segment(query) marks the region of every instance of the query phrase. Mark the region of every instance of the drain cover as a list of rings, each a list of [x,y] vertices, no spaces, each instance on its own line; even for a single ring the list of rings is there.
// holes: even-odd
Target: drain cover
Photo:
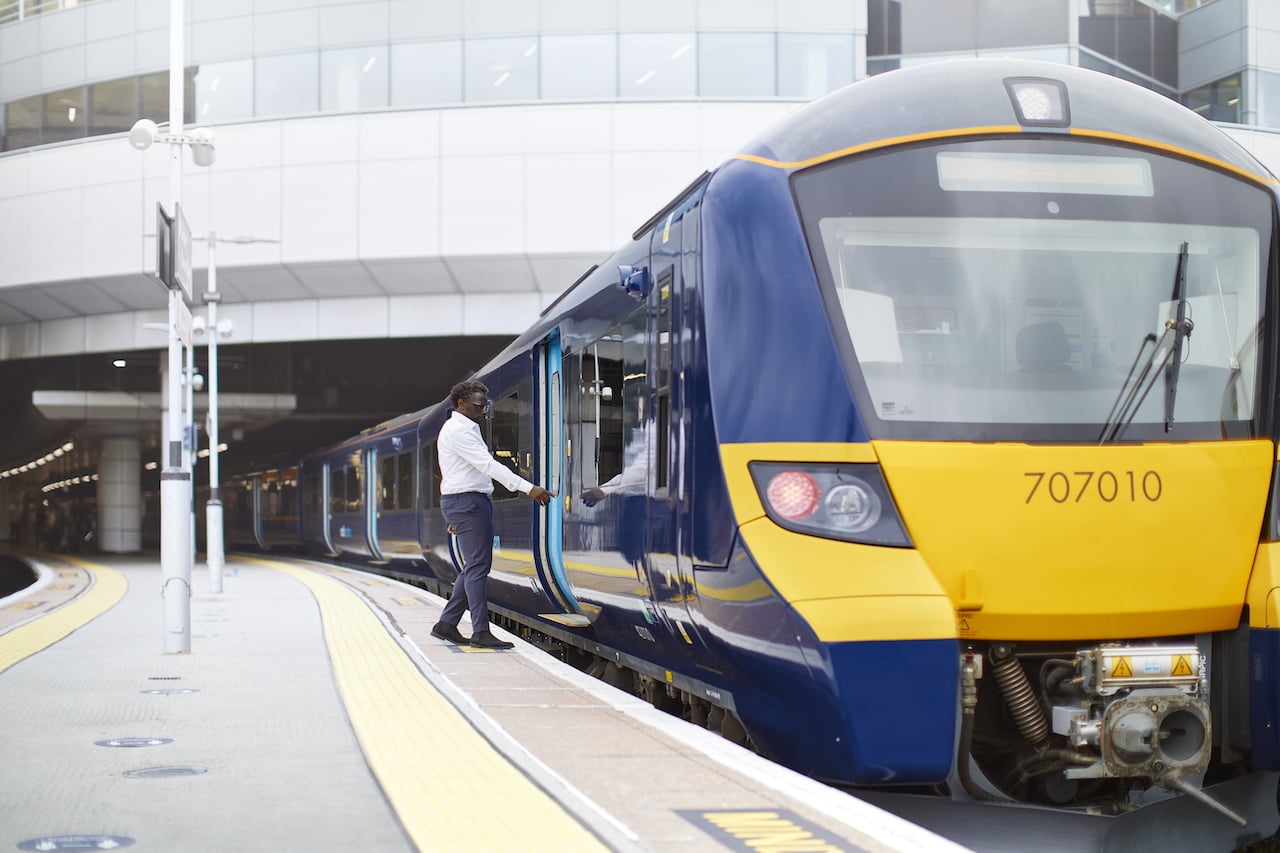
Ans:
[[[200,775],[207,772],[207,768],[174,766],[175,767],[154,767],[130,771],[126,772],[124,775],[131,778],[167,778]]]
[[[149,738],[138,737],[134,738],[118,738],[106,740],[96,741],[95,745],[110,747],[143,747],[160,745],[172,743],[174,739],[166,738]]]
[[[198,689],[190,688],[164,688],[160,689],[148,689],[139,692],[144,694],[165,695],[172,695],[191,694],[199,691]]]
[[[126,837],[106,835],[60,835],[27,840],[19,843],[18,849],[28,851],[100,851],[130,846],[135,843],[134,839]]]

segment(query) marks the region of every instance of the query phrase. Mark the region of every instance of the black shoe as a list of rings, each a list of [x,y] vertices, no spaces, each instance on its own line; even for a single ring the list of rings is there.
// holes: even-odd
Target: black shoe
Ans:
[[[500,640],[491,634],[488,630],[474,632],[470,640],[471,647],[499,650],[511,649],[515,647],[513,643]]]
[[[430,631],[431,635],[437,638],[451,642],[458,645],[464,645],[468,643],[468,638],[464,636],[458,631],[457,627],[443,622],[438,622]]]

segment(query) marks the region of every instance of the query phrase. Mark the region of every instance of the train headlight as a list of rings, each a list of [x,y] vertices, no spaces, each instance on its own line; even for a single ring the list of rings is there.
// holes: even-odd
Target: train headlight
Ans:
[[[750,463],[749,468],[767,514],[776,523],[789,530],[829,538],[880,545],[907,546],[911,544],[879,466],[874,464],[792,463],[758,461]]]
[[[1020,124],[1026,126],[1066,127],[1070,125],[1070,113],[1066,85],[1060,81],[1048,78],[1019,77],[1005,79],[1004,83]]]
[[[865,531],[874,526],[881,516],[881,500],[865,483],[838,485],[826,494],[824,504],[828,515],[836,525],[842,527],[852,533]]]

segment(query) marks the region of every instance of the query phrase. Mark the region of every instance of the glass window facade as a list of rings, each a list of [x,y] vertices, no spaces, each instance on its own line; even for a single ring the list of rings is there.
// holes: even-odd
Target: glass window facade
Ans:
[[[853,82],[855,78],[854,55],[854,42],[852,36],[834,35],[778,34],[777,95],[784,97],[814,98]]]
[[[1237,74],[1197,88],[1190,91],[1183,96],[1182,103],[1210,121],[1237,123],[1241,121],[1243,97],[1241,75]]]
[[[202,65],[195,69],[194,79],[195,87],[194,119],[199,122],[225,121],[251,117],[253,113],[253,60],[246,59]]]
[[[95,84],[89,87],[89,118],[88,135],[94,135],[128,131],[137,119],[137,78],[124,78]]]
[[[462,44],[458,41],[393,44],[390,49],[390,105],[395,106],[412,106],[459,103],[462,99]]]
[[[1115,0],[1107,3],[1081,3],[1079,22],[1080,44],[1135,71],[1171,86],[1177,85],[1178,28],[1176,20],[1158,12],[1139,0]]]
[[[42,131],[43,139],[48,142],[55,142],[87,136],[88,119],[87,114],[87,87],[81,86],[42,95]]]
[[[618,92],[617,37],[612,35],[592,36],[544,36],[541,41],[541,73],[542,97],[548,99],[615,98]]]
[[[619,75],[620,95],[624,98],[676,98],[691,97],[696,94],[696,35],[692,33],[662,34],[624,34],[619,37]]]
[[[387,45],[323,51],[320,58],[320,94],[321,110],[342,112],[383,107],[388,106],[388,56]]]
[[[1254,75],[1255,84],[1254,89],[1253,106],[1256,113],[1251,119],[1251,123],[1272,127],[1280,127],[1280,74],[1261,71],[1257,71]]]
[[[158,122],[168,122],[168,73],[159,73],[74,87],[17,100],[4,105],[3,131],[0,148],[10,150],[83,138],[92,135],[127,131],[138,118],[145,117]],[[189,70],[187,76],[187,97],[184,121],[192,121],[193,72]]]
[[[775,38],[773,34],[704,34],[699,36],[698,77],[698,93],[705,97],[745,97],[776,94],[776,59]]]
[[[861,43],[855,34],[655,32],[557,35],[386,43],[356,48],[304,52],[210,63],[187,69],[186,123],[211,123],[280,116],[469,103],[553,100],[732,98],[814,98],[853,82],[862,72]],[[956,56],[1017,56],[1078,63],[1177,98],[1177,19],[1141,0],[867,0],[866,72],[871,74]],[[95,135],[126,131],[139,116],[162,122],[168,119],[168,74],[160,73],[106,81],[0,104],[0,151]],[[1209,118],[1241,120],[1240,78],[1232,95],[1229,79],[1187,93],[1182,100]],[[1272,74],[1256,71],[1256,112],[1261,122],[1280,126],[1280,84]],[[1071,14],[1079,15],[1078,51],[1071,44]],[[1168,0],[1178,14],[1197,0]]]
[[[1023,0],[970,0],[964,3],[953,0],[868,0],[868,55],[873,56],[900,54],[927,54],[1046,44],[1065,43],[1069,38],[1069,0],[1039,0],[1031,4]]]
[[[256,62],[254,83],[255,115],[279,115],[312,114],[318,110],[318,90],[319,70],[318,55],[313,52],[258,58]]]
[[[538,39],[534,37],[467,40],[463,47],[465,65],[464,96],[467,101],[518,101],[535,100],[538,96]]]
[[[1082,65],[1130,80],[1173,94],[1177,86],[1178,20],[1141,0],[1082,0],[1074,5],[1067,0],[965,0],[868,0],[868,72],[873,74],[957,54],[1004,55],[998,51],[1045,45],[1067,45],[1071,39],[1071,16],[1076,9]]]

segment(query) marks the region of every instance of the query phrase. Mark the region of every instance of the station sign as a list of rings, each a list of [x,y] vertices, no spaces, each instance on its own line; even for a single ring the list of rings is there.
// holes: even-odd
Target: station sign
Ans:
[[[156,275],[167,289],[182,291],[188,303],[193,299],[192,239],[190,228],[184,217],[180,204],[175,204],[175,214],[170,216],[162,203],[157,202],[157,258]]]

